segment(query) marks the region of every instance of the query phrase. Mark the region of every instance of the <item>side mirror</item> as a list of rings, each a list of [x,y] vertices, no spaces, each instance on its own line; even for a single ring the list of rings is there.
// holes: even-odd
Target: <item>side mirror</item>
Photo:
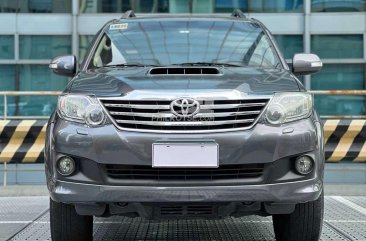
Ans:
[[[322,62],[318,56],[314,54],[305,54],[301,53],[303,54],[295,54],[293,58],[292,67],[292,72],[297,75],[306,75],[314,73],[320,71],[323,65]]]
[[[66,55],[64,56],[59,56],[52,59],[50,65],[49,63],[49,68],[52,69],[55,74],[65,76],[71,77],[75,76],[77,69],[77,60],[75,56],[73,55]]]

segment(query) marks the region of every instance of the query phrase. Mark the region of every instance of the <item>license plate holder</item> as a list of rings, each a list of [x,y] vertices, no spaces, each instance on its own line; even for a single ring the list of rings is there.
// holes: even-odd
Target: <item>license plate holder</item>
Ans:
[[[217,143],[213,141],[197,141],[193,142],[187,141],[189,142],[161,142],[153,143],[152,148],[153,157],[152,160],[152,167],[161,168],[217,168],[219,165],[219,147]]]

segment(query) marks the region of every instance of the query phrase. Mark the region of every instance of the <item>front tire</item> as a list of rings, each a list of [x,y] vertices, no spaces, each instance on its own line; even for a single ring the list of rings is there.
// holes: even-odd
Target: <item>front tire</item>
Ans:
[[[51,237],[52,241],[92,241],[93,239],[92,235],[93,229],[93,216],[83,216],[77,214],[74,206],[69,204],[59,203],[54,201],[50,198],[50,215]]]
[[[320,237],[322,230],[324,207],[324,194],[322,193],[318,199],[310,202],[297,204],[293,213],[281,215],[283,214],[272,215],[273,223],[275,235],[277,241],[318,241]]]

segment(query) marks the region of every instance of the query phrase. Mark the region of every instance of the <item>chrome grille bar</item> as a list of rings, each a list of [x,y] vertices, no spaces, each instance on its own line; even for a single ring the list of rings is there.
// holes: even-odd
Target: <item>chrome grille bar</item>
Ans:
[[[122,112],[110,111],[111,116],[134,116],[151,118],[153,114],[154,119],[155,118],[170,118],[177,117],[173,114],[169,113],[148,113],[128,112]],[[233,112],[205,113],[199,113],[194,116],[197,117],[206,118],[215,117],[221,117],[234,116],[249,115],[253,115],[260,114],[260,111],[244,111],[240,112]]]
[[[115,104],[105,103],[107,104],[103,104],[107,107],[119,107],[126,108],[143,109],[161,109],[168,110],[170,109],[170,105],[145,105],[127,104]]]
[[[210,105],[212,104],[206,105],[201,105],[200,108],[203,109],[228,109],[232,108],[249,107],[265,106],[266,105],[265,101],[264,103],[260,103],[240,104],[222,104]],[[123,104],[105,103],[107,104],[103,104],[107,107],[120,107],[125,108],[144,109],[161,109],[168,110],[170,109],[170,105],[147,105],[127,104]]]
[[[224,104],[206,105],[201,105],[200,109],[230,109],[234,108],[249,107],[259,107],[264,106],[266,105],[265,101],[264,103],[259,103],[241,104]]]
[[[204,126],[223,125],[241,123],[251,123],[255,120],[253,119],[237,120],[219,121],[174,121],[170,122],[156,121],[144,121],[124,120],[118,120],[117,118],[116,122],[118,123],[125,124],[133,124],[159,126]]]

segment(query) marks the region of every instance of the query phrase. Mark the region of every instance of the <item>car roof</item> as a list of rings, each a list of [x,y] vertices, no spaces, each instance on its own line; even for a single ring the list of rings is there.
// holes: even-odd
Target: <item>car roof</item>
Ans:
[[[223,13],[215,14],[211,13],[207,14],[203,14],[195,13],[196,14],[188,13],[160,13],[158,14],[140,13],[136,15],[133,10],[128,10],[122,15],[120,19],[115,19],[110,21],[106,23],[104,27],[106,27],[114,23],[134,22],[153,21],[220,21],[241,22],[245,22],[258,25],[264,29],[267,29],[261,22],[256,19],[251,18],[247,18],[245,14],[239,9],[235,9],[231,14],[227,13],[227,14]]]
[[[111,24],[133,22],[140,22],[163,21],[205,21],[212,22],[217,21],[240,22],[245,23],[254,24],[263,29],[265,29],[265,27],[259,20],[251,18],[243,18],[235,17],[228,15],[199,14],[142,14],[137,16],[126,18],[114,19],[106,23],[102,29],[106,30]]]
[[[252,19],[244,18],[233,17],[229,15],[217,14],[144,14],[140,14],[135,17],[125,18],[115,19],[118,21],[124,22],[127,21],[149,21],[153,20],[166,21],[172,20],[185,21],[204,20],[211,21],[228,21],[249,22],[253,22]]]

